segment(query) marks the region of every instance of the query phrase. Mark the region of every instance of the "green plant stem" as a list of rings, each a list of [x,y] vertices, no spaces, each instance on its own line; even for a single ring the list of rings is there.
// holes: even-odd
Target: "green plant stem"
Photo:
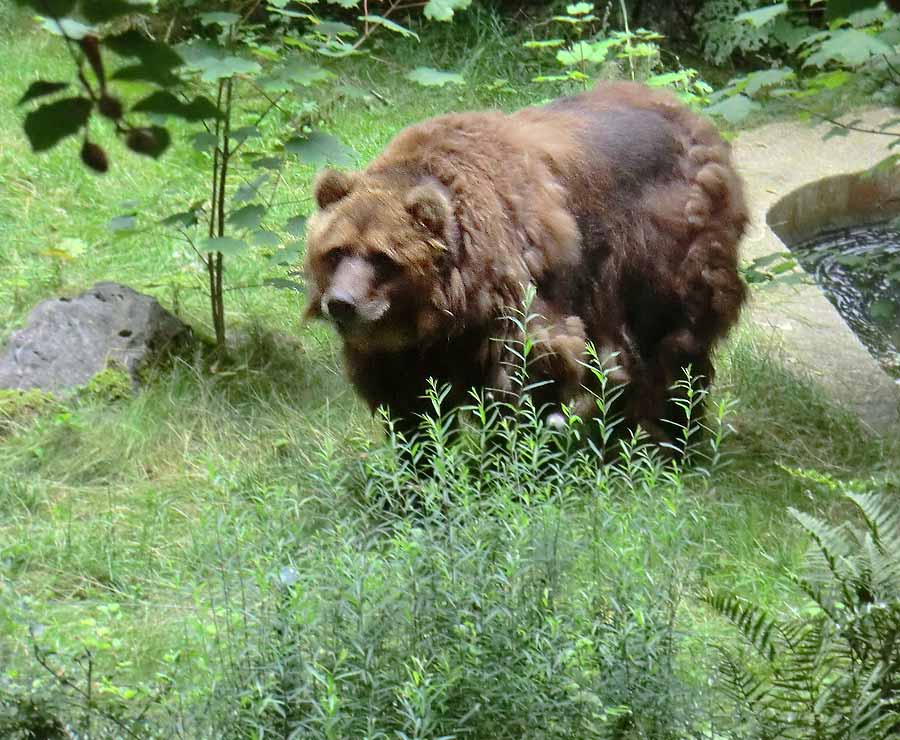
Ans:
[[[214,134],[217,142],[213,154],[212,193],[210,200],[210,208],[208,232],[209,238],[215,238],[216,232],[220,170],[220,162],[222,155],[220,144],[221,122],[218,117],[215,121]],[[217,298],[216,260],[213,253],[207,253],[205,260],[208,274],[210,302],[212,321],[217,340],[217,346],[219,343],[219,331],[220,321],[219,317],[221,302]],[[217,109],[221,110],[221,106],[224,89],[224,81],[220,80],[218,86],[216,104]]]
[[[225,204],[227,177],[230,154],[230,130],[233,94],[233,78],[228,78],[225,84],[225,96],[224,119],[222,135],[222,149],[221,164],[218,181],[217,206],[217,236],[222,237],[225,233]],[[217,252],[215,258],[214,276],[215,280],[213,299],[215,306],[214,316],[216,320],[215,329],[217,348],[221,351],[225,351],[226,336],[224,314],[224,303],[222,286],[223,276],[223,256],[221,252]]]
[[[631,37],[628,20],[628,15],[627,8],[625,4],[625,0],[620,0],[620,5],[626,37],[626,45],[629,51],[628,58],[630,74],[632,81],[636,80],[633,57],[630,52],[631,50]]]

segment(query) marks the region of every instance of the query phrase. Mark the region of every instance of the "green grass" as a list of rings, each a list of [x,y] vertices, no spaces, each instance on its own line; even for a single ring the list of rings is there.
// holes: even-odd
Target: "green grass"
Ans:
[[[55,402],[35,398],[17,405],[0,398],[0,656],[8,684],[21,694],[27,686],[52,709],[58,685],[34,663],[28,625],[41,625],[39,644],[57,648],[74,682],[81,675],[72,660],[88,648],[96,660],[103,699],[116,709],[145,700],[171,676],[194,722],[222,696],[266,723],[275,721],[260,700],[275,693],[247,676],[313,676],[302,695],[323,712],[310,736],[347,737],[354,709],[373,701],[402,717],[464,716],[451,699],[491,692],[491,660],[505,676],[519,676],[517,690],[480,719],[475,737],[491,737],[484,723],[569,705],[580,722],[586,701],[508,656],[542,657],[545,675],[566,675],[607,703],[603,727],[617,723],[616,702],[649,702],[657,683],[619,695],[608,655],[596,666],[584,643],[636,645],[610,614],[665,622],[666,589],[679,590],[678,629],[689,634],[680,644],[672,691],[702,684],[721,625],[694,596],[701,588],[726,589],[778,610],[801,603],[785,571],[798,569],[806,544],[785,512],[789,505],[831,518],[841,513],[841,498],[808,471],[859,487],[897,493],[900,438],[876,437],[827,401],[815,384],[780,365],[778,351],[745,326],[722,353],[715,398],[734,398],[733,431],[722,446],[728,464],[708,477],[636,488],[635,480],[601,493],[585,470],[535,492],[531,501],[499,476],[479,498],[450,455],[448,487],[460,496],[450,511],[396,518],[379,510],[371,497],[399,486],[434,491],[396,471],[380,432],[342,378],[337,343],[325,327],[301,324],[298,294],[253,286],[282,273],[261,253],[228,261],[226,308],[233,349],[230,364],[211,367],[202,352],[153,371],[141,394],[110,400],[102,390]],[[112,172],[98,178],[81,167],[75,141],[37,157],[28,151],[15,102],[24,86],[21,75],[68,78],[69,64],[56,41],[27,31],[13,15],[12,30],[0,36],[0,336],[20,325],[33,303],[62,291],[77,292],[97,280],[119,280],[152,294],[207,336],[210,332],[203,284],[175,239],[150,224],[205,193],[201,156],[184,143],[187,132],[177,128],[176,145],[159,163],[137,158],[97,131],[111,155]],[[422,91],[385,69],[350,68],[356,83],[380,91],[389,105],[337,104],[331,129],[368,160],[403,126],[437,112],[490,104],[510,108],[544,97],[544,89],[524,85],[516,96],[489,86],[515,71],[491,68],[490,58],[503,36],[478,23],[471,47],[459,48],[450,37],[408,52],[411,62],[465,70],[476,83],[461,90]],[[287,168],[271,223],[309,211],[310,169]],[[105,226],[126,201],[137,201],[144,233],[118,240]],[[44,253],[66,239],[81,239],[85,251],[61,265]],[[371,670],[394,694],[363,699],[357,678]],[[276,587],[284,567],[295,568],[302,588],[285,593]],[[635,602],[614,607],[613,586]],[[367,659],[362,637],[384,650]],[[435,586],[429,598],[413,594],[418,584]],[[419,631],[402,631],[411,613]],[[516,624],[535,627],[523,639]]]

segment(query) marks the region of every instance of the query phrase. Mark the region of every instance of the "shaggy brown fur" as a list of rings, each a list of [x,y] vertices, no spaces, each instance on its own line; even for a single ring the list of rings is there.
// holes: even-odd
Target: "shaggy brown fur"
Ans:
[[[521,307],[527,285],[537,289],[532,312],[542,316],[532,329],[540,347],[531,373],[557,382],[542,387],[540,402],[572,404],[579,415],[590,416],[595,408],[584,371],[585,342],[592,341],[602,355],[616,355],[614,379],[627,382],[622,409],[630,426],[639,424],[662,442],[668,438],[659,420],[674,417],[669,390],[687,364],[708,380],[714,374],[710,357],[715,344],[736,321],[746,292],[737,272],[737,245],[748,219],[740,182],[730,163],[730,150],[709,122],[694,115],[669,94],[631,83],[615,83],[518,113],[474,112],[442,116],[403,130],[365,170],[349,174],[326,169],[317,179],[315,193],[320,210],[310,219],[306,268],[310,281],[309,314],[330,316],[343,336],[350,379],[373,409],[384,404],[396,417],[412,421],[425,407],[422,399],[428,377],[453,385],[453,401],[461,402],[468,388],[509,389],[502,340],[515,340],[512,323],[503,318]]]

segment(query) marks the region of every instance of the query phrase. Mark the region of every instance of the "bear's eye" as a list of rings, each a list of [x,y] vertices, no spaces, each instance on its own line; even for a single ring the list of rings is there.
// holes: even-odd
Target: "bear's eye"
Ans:
[[[331,268],[335,268],[344,258],[349,252],[349,247],[336,247],[326,252],[323,258],[324,262]]]
[[[374,253],[370,259],[372,264],[376,271],[378,278],[382,280],[390,279],[400,272],[400,265],[393,259],[386,254],[382,253]]]

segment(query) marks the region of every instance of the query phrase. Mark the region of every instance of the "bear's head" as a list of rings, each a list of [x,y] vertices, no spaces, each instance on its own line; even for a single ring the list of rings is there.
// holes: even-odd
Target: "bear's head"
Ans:
[[[453,313],[453,301],[448,295],[447,273],[458,239],[449,190],[436,180],[324,170],[317,178],[313,189],[319,209],[309,222],[305,269],[310,293],[306,316],[320,316],[331,321],[348,344],[365,351],[396,350],[426,341]]]

